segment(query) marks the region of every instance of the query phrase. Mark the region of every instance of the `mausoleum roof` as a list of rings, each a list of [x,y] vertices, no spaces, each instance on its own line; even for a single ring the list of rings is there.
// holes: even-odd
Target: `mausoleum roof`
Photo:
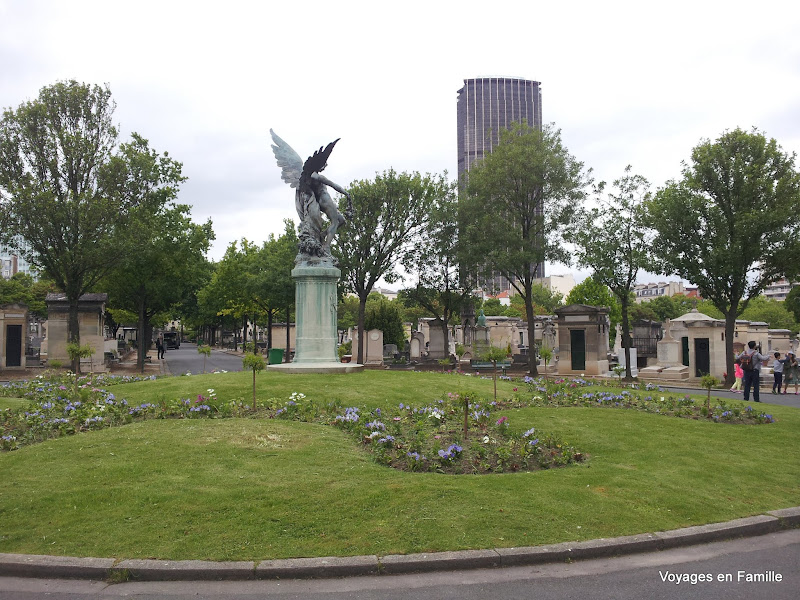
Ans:
[[[685,323],[706,321],[709,322],[714,322],[718,320],[705,314],[700,312],[696,308],[681,316],[671,320],[673,322],[683,322]]]

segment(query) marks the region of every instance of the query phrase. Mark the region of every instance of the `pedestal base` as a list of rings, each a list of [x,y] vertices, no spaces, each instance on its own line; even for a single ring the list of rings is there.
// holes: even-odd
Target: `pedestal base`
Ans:
[[[338,364],[337,339],[337,285],[340,275],[340,269],[330,266],[320,266],[298,265],[291,273],[296,285],[296,350],[292,364]]]
[[[305,374],[324,373],[328,374],[335,373],[349,373],[360,372],[364,369],[364,365],[348,363],[331,362],[303,363],[296,363],[285,363],[267,366],[267,369],[287,373],[301,373]]]

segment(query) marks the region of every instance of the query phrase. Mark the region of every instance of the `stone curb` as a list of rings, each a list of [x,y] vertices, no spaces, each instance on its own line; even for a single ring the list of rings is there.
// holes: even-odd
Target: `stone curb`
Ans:
[[[0,554],[0,576],[17,577],[155,581],[286,579],[323,578],[506,567],[625,555],[702,544],[741,537],[762,535],[800,527],[800,506],[727,522],[696,526],[668,531],[578,542],[569,542],[542,546],[411,554],[404,555],[303,558],[277,560],[216,562],[195,560],[179,561],[132,559],[124,560],[15,554]]]

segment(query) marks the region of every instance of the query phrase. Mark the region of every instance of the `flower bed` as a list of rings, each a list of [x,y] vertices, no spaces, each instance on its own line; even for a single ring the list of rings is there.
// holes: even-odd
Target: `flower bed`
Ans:
[[[362,444],[380,464],[407,471],[430,471],[453,474],[474,474],[537,470],[566,465],[585,460],[585,454],[566,444],[556,437],[542,434],[531,428],[521,434],[513,431],[508,416],[497,417],[494,411],[503,409],[502,402],[473,403],[466,397],[451,393],[434,403],[419,407],[402,404],[392,411],[370,410],[350,407],[333,419],[333,424],[346,431]]]
[[[527,388],[526,392],[516,392],[515,399],[518,404],[538,406],[578,406],[634,409],[656,414],[695,419],[708,419],[721,423],[755,424],[773,423],[775,419],[772,415],[755,409],[750,405],[742,406],[737,402],[730,403],[716,397],[709,411],[703,402],[698,403],[687,395],[675,395],[663,393],[662,389],[649,384],[644,388],[647,394],[634,390],[623,389],[619,391],[586,391],[584,388],[593,386],[591,382],[579,379],[567,380],[558,380],[548,387],[543,385],[542,381],[526,379]]]
[[[219,400],[213,388],[193,398],[181,398],[133,406],[102,387],[151,378],[107,376],[101,379],[79,379],[76,396],[74,377],[69,374],[11,384],[0,389],[1,395],[25,398],[30,403],[27,407],[0,410],[0,449],[11,450],[47,439],[129,423],[149,418],[217,418],[249,416],[298,420],[334,425],[347,432],[380,463],[397,469],[458,474],[477,473],[494,473],[557,467],[586,460],[586,453],[532,427],[520,433],[526,425],[513,427],[508,417],[497,413],[506,408],[536,406],[575,406],[631,409],[664,415],[732,424],[763,424],[775,422],[773,416],[737,402],[729,403],[719,399],[709,409],[688,397],[665,394],[656,386],[645,386],[644,390],[625,388],[613,391],[593,390],[598,384],[580,378],[551,381],[527,378],[520,380],[511,398],[494,401],[450,393],[434,402],[419,406],[402,403],[390,410],[367,407],[344,407],[340,404],[323,404],[295,391],[287,401],[276,398],[267,399],[255,413],[241,400]]]

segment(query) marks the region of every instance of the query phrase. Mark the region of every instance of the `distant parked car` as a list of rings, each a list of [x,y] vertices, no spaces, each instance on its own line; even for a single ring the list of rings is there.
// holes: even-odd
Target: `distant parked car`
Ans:
[[[166,349],[178,349],[180,346],[180,336],[178,332],[165,332],[163,335],[164,342]]]

